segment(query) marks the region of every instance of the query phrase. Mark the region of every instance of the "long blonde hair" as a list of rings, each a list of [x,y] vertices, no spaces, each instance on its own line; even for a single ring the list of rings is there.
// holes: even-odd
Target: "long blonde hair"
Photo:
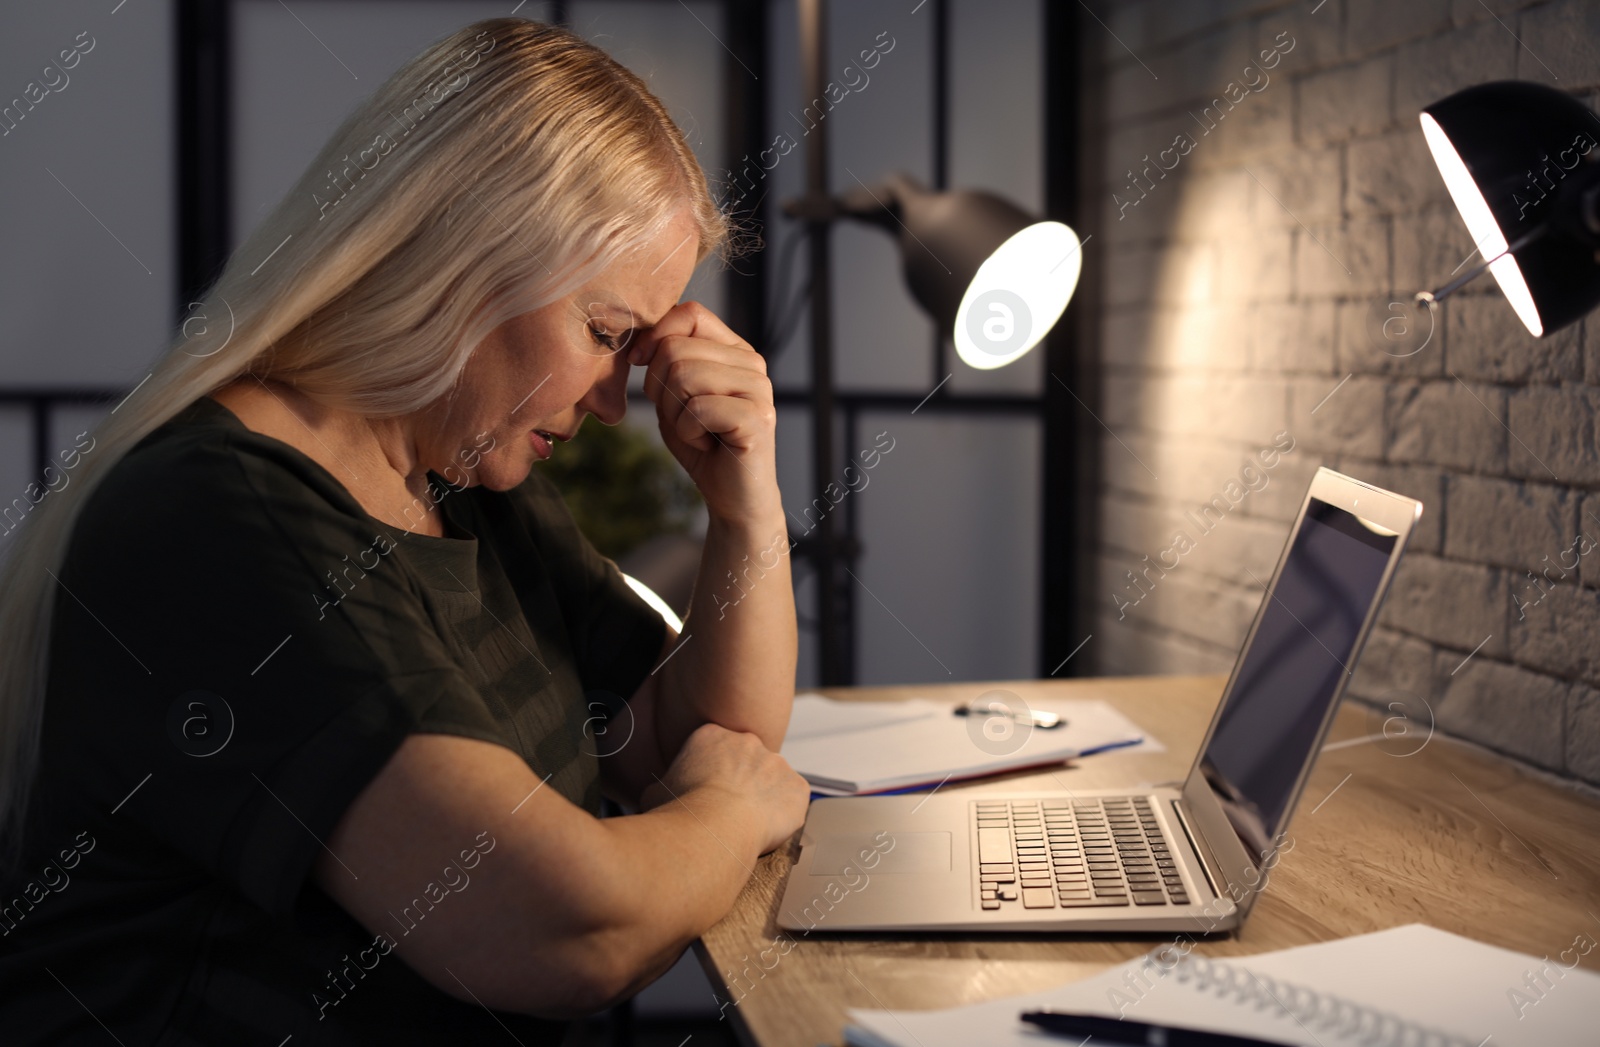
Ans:
[[[195,313],[208,319],[203,334],[176,333],[141,386],[94,429],[91,447],[73,466],[69,483],[41,498],[9,540],[14,546],[0,570],[0,869],[15,861],[37,766],[58,570],[80,508],[122,455],[191,402],[246,374],[288,382],[323,403],[368,416],[394,416],[419,410],[450,392],[478,341],[504,321],[567,296],[626,252],[652,239],[683,209],[691,211],[700,233],[696,263],[715,251],[725,260],[737,226],[715,203],[697,161],[667,111],[639,77],[567,30],[520,18],[496,18],[468,25],[433,44],[401,68],[347,118],[277,207],[232,254]]]

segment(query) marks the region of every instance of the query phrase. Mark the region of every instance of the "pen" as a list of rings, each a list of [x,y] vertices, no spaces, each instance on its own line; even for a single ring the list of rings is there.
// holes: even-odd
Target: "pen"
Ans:
[[[1055,1035],[1094,1037],[1108,1043],[1139,1045],[1151,1047],[1288,1047],[1282,1043],[1221,1033],[1136,1022],[1120,1019],[1052,1011],[1029,1011],[1021,1014],[1020,1019]]]
[[[981,715],[993,715],[1009,717],[1019,723],[1047,729],[1063,726],[1068,722],[1058,714],[1046,711],[1022,710],[1012,710],[1003,704],[995,703],[987,703],[982,705],[974,705],[970,704],[958,706],[952,711],[958,716]]]

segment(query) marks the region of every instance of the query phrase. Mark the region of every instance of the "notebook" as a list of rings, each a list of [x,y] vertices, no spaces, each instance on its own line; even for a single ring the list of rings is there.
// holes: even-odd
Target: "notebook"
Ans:
[[[844,1039],[855,1047],[1040,1047],[1072,1041],[1050,1036],[1017,1019],[1023,1010],[1052,1008],[1156,1024],[1166,1023],[1308,1047],[1371,1047],[1378,1043],[1423,1047],[1539,1047],[1591,1047],[1600,1041],[1600,976],[1592,971],[1600,962],[1600,920],[1592,928],[1574,927],[1571,939],[1552,942],[1549,960],[1491,946],[1421,924],[1225,961],[1211,960],[1167,946],[1102,974],[1051,990],[959,1008],[933,1011],[850,1010]]]
[[[826,795],[854,795],[927,786],[1035,766],[1050,765],[1113,748],[1140,747],[1154,752],[1164,749],[1106,702],[1092,699],[1037,700],[1029,707],[1062,715],[1067,723],[1051,730],[997,722],[992,718],[954,716],[952,704],[919,699],[881,702],[838,701],[814,694],[797,694],[781,754],[811,785],[814,792]]]

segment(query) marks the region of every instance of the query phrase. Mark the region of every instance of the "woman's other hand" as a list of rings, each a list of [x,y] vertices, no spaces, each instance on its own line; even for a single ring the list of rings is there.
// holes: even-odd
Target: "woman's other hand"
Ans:
[[[657,409],[660,430],[666,445],[697,485],[712,517],[729,523],[782,517],[775,467],[775,406],[764,358],[698,301],[684,301],[674,306],[628,349],[630,363],[647,367],[644,390]]]
[[[693,731],[663,777],[646,787],[640,799],[643,811],[680,800],[692,808],[698,802],[743,806],[756,823],[762,854],[772,851],[788,840],[804,821],[809,800],[809,785],[780,755],[769,750],[755,734],[730,730],[710,722]]]

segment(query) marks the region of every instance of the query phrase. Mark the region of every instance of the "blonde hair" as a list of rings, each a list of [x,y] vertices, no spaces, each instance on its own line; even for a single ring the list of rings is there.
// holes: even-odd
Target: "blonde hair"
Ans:
[[[667,111],[639,77],[566,29],[518,18],[496,18],[465,26],[413,57],[347,118],[277,207],[234,252],[196,310],[209,324],[197,337],[173,336],[147,380],[93,431],[94,442],[74,465],[69,483],[39,500],[0,570],[0,869],[16,859],[39,756],[56,580],[79,509],[123,454],[193,401],[246,374],[288,382],[313,399],[365,416],[395,416],[419,410],[450,392],[478,341],[505,321],[569,295],[627,252],[652,240],[685,208],[698,226],[697,264],[714,251],[726,262],[736,226],[713,200],[697,161]]]

